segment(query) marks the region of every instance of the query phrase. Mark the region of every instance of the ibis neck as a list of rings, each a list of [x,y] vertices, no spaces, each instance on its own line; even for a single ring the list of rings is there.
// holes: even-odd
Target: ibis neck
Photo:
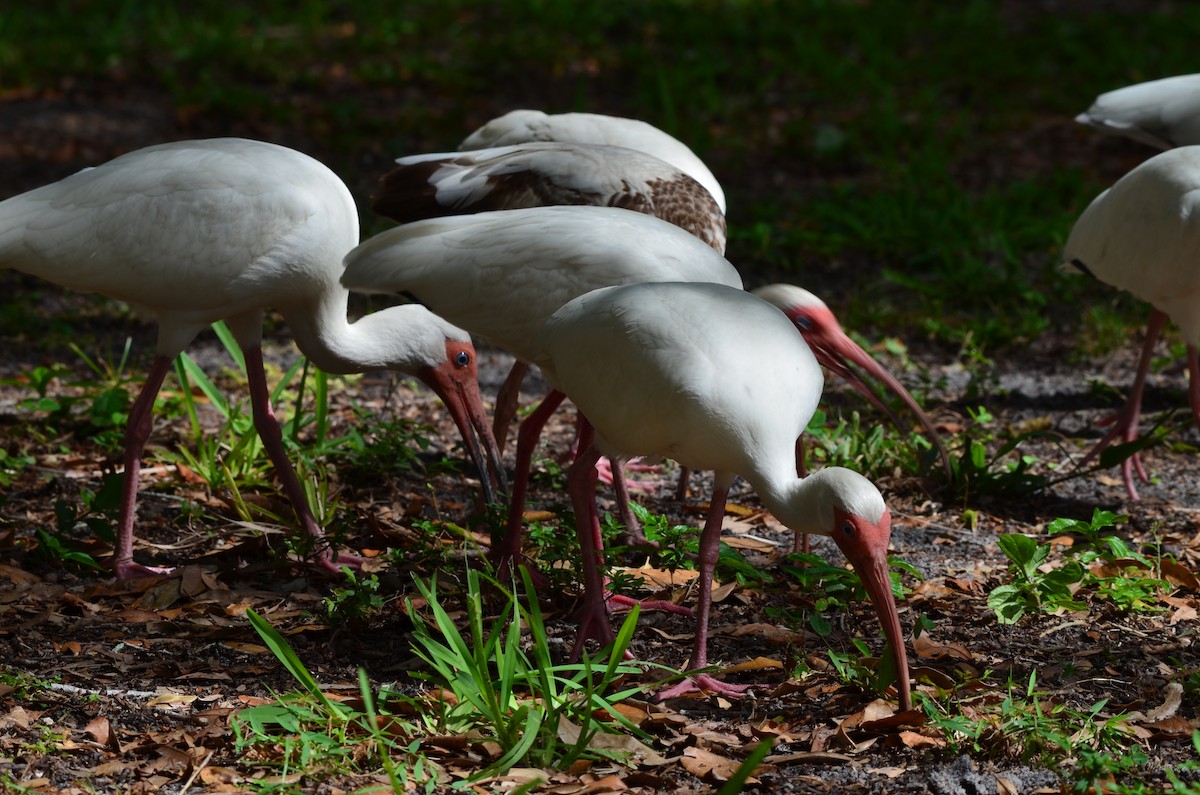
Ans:
[[[327,291],[315,307],[284,313],[299,349],[316,366],[329,373],[344,374],[386,369],[397,369],[412,373],[425,364],[415,348],[425,337],[402,307],[392,307],[368,314],[351,323],[347,317],[349,292],[338,287]]]

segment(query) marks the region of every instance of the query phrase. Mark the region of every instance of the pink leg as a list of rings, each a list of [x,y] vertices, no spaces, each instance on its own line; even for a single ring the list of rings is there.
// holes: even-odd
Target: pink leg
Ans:
[[[728,484],[723,485],[720,474],[714,489],[706,522],[700,540],[698,566],[700,587],[696,612],[696,627],[693,651],[686,670],[693,671],[707,667],[708,626],[711,604],[711,587],[712,577],[719,554],[720,533],[723,525],[725,507],[728,491]],[[722,682],[707,674],[697,674],[657,694],[660,700],[695,692],[713,692],[732,697],[740,697],[751,685],[734,685]]]
[[[140,393],[131,407],[125,435],[124,469],[119,520],[114,555],[110,564],[118,579],[171,573],[171,568],[146,567],[132,560],[133,539],[141,455],[152,430],[152,415],[154,402],[171,364],[170,358],[158,354],[155,359]]]
[[[584,603],[580,612],[580,629],[571,653],[571,659],[578,659],[586,640],[593,639],[606,646],[614,639],[606,603],[606,589],[602,572],[602,554],[597,542],[600,536],[599,520],[595,507],[595,463],[600,454],[591,445],[592,432],[590,426],[580,432],[581,439],[586,437],[586,446],[570,467],[568,473],[568,488],[576,518],[576,530],[581,549],[581,563],[584,582]]]
[[[244,351],[254,423],[265,448],[274,465],[285,492],[303,528],[313,541],[320,567],[332,573],[341,574],[341,566],[347,566],[356,569],[364,562],[361,557],[344,553],[335,555],[324,543],[324,534],[311,512],[306,495],[283,445],[281,429],[271,407],[262,358],[261,347],[256,345]]]
[[[1115,440],[1125,443],[1134,441],[1137,437],[1142,397],[1155,344],[1167,319],[1166,315],[1155,308],[1151,313],[1134,383],[1126,404],[1113,416],[1100,423],[1113,425],[1106,434],[1080,462],[1081,466],[1096,457]],[[1134,469],[1143,482],[1149,482],[1139,456],[1135,454],[1122,462],[1123,479],[1130,499],[1137,500],[1138,496],[1133,477]]]
[[[533,455],[545,423],[565,398],[565,393],[552,389],[535,410],[521,422],[518,432],[518,441],[513,484],[508,519],[504,538],[493,544],[492,559],[497,569],[502,571],[520,556],[523,516]]]
[[[529,370],[529,364],[518,360],[513,364],[512,368],[497,393],[494,409],[493,426],[493,431],[501,453],[506,443],[507,433],[519,406],[519,392],[521,384]]]

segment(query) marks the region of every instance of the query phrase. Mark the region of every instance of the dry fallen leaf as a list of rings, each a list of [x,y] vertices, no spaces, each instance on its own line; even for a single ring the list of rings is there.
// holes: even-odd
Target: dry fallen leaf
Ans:
[[[588,748],[625,752],[641,764],[653,766],[666,764],[667,759],[629,734],[597,732],[588,742]],[[560,715],[558,727],[558,738],[569,745],[578,742],[582,728]]]
[[[685,770],[703,780],[711,780],[720,782],[728,780],[737,770],[739,766],[739,762],[703,749],[689,746],[685,751],[680,761]],[[749,783],[757,783],[756,779],[751,777],[745,780]]]

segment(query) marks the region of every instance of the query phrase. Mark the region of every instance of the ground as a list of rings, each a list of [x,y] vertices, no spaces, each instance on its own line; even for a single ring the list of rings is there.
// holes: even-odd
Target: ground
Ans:
[[[412,689],[411,619],[401,608],[412,573],[456,579],[487,537],[420,538],[419,520],[466,521],[477,482],[438,463],[463,459],[449,422],[430,396],[378,375],[338,384],[333,397],[335,434],[355,422],[350,406],[430,425],[430,446],[409,469],[334,471],[333,488],[346,509],[335,521],[346,545],[373,555],[388,603],[361,623],[328,624],[324,601],[338,584],[285,556],[286,523],[238,523],[230,493],[208,489],[183,467],[163,465],[144,473],[138,558],[181,567],[174,577],[125,582],[67,565],[37,542],[37,530],[56,527],[55,502],[72,506],[114,465],[112,450],[74,432],[28,440],[29,371],[37,365],[64,364],[82,379],[91,376],[67,342],[83,340],[114,362],[126,338],[132,336],[134,379],[148,361],[153,332],[108,302],[65,294],[7,272],[4,287],[31,296],[25,318],[5,325],[0,416],[7,451],[34,455],[5,491],[0,511],[0,651],[4,670],[35,678],[0,685],[0,773],[12,791],[194,792],[237,789],[267,769],[234,750],[230,715],[297,687],[244,619],[251,608],[280,628],[325,690],[353,698],[359,666],[375,681]],[[877,474],[894,518],[893,553],[919,570],[901,612],[907,630],[923,615],[932,626],[908,649],[919,689],[933,698],[950,688],[962,713],[999,714],[1010,683],[1023,704],[1032,673],[1048,714],[1057,704],[1081,714],[1105,698],[1099,718],[1132,712],[1128,745],[1150,757],[1139,773],[1154,787],[1165,787],[1162,769],[1192,759],[1191,732],[1197,727],[1196,570],[1200,553],[1193,472],[1196,435],[1181,412],[1169,440],[1144,453],[1153,481],[1131,502],[1113,470],[1071,479],[1032,494],[995,493],[966,500],[936,475]],[[553,792],[712,791],[722,778],[721,763],[742,758],[760,737],[778,739],[753,788],[782,792],[1059,792],[1073,774],[1040,758],[1017,718],[956,747],[918,715],[889,720],[893,710],[833,670],[826,649],[852,650],[849,638],[865,638],[876,655],[880,650],[874,618],[861,600],[832,615],[831,641],[780,617],[812,608],[800,586],[779,570],[791,538],[743,490],[735,495],[726,533],[775,583],[727,588],[715,610],[712,658],[725,666],[764,658],[763,668],[725,675],[769,685],[745,700],[682,699],[660,706],[634,701],[662,759],[632,768],[602,765],[555,774]],[[930,344],[909,346],[907,361],[875,351],[927,397],[940,426],[959,432],[977,406],[986,404],[996,432],[1037,428],[1048,432],[1021,445],[1045,473],[1046,461],[1069,468],[1099,435],[1095,424],[1118,404],[1091,382],[1126,386],[1135,345],[1102,360],[1077,359],[1069,340],[1049,337],[1020,352],[996,356],[981,394],[958,352]],[[1012,626],[1000,626],[985,600],[993,587],[1013,581],[996,543],[999,533],[1041,534],[1056,517],[1087,518],[1095,506],[1130,515],[1129,538],[1158,545],[1180,562],[1156,614],[1129,613],[1095,600],[1084,611],[1031,615]],[[32,96],[0,103],[0,181],[8,194],[30,188],[131,148],[177,136],[179,121],[155,95],[115,91],[101,106],[73,96]],[[679,666],[686,661],[690,628],[683,617],[646,614],[631,645],[635,659]],[[1186,406],[1181,374],[1155,375],[1147,399],[1148,413]],[[639,497],[644,505],[696,526],[703,515],[703,490],[678,505],[664,492]],[[556,649],[565,653],[573,633],[571,593],[546,600]],[[453,774],[478,769],[487,748],[424,748]],[[879,420],[846,388],[831,383],[826,407]],[[571,438],[570,412],[560,412],[543,452],[551,463]],[[370,783],[332,773],[326,781],[294,780],[301,791],[337,792]],[[530,507],[562,504],[561,479],[538,478]],[[269,333],[271,360],[284,366],[295,357],[283,327]],[[507,362],[485,350],[484,394],[492,395]],[[195,357],[218,374],[220,349],[211,338],[199,346]],[[168,447],[187,434],[183,423],[157,428],[154,443]],[[265,487],[255,496],[286,518],[288,509]],[[203,121],[187,120],[188,134],[210,134]],[[838,563],[837,550],[818,539],[817,551]]]

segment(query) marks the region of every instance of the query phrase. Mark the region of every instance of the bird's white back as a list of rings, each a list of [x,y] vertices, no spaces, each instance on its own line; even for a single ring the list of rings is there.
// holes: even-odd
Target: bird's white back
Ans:
[[[724,285],[696,283],[652,283],[610,288],[583,295],[558,310],[543,329],[540,345],[545,351],[537,361],[551,382],[563,390],[597,429],[597,446],[607,454],[626,457],[637,455],[669,457],[690,468],[731,471],[752,481],[795,481],[794,444],[815,411],[823,388],[823,374],[810,350],[789,321],[776,307],[746,292]]]
[[[433,219],[406,224],[370,238],[348,254],[342,283],[351,290],[364,292],[407,293],[449,321],[500,346],[528,362],[537,355],[536,338],[543,323],[568,300],[598,287],[644,281],[710,281],[741,288],[741,277],[728,261],[690,234],[657,218],[620,209],[588,206],[563,206],[501,211]]]
[[[537,110],[514,110],[485,124],[466,138],[460,146],[460,150],[475,149],[537,141],[559,141],[620,146],[644,152],[667,162],[685,172],[710,192],[722,211],[726,212],[726,195],[712,172],[692,150],[679,140],[643,121],[588,113],[547,114]]]
[[[1086,112],[1076,117],[1077,121],[1108,133],[1125,137],[1162,149],[1181,146],[1200,144],[1200,73],[1165,78],[1133,85],[1100,94]]]

